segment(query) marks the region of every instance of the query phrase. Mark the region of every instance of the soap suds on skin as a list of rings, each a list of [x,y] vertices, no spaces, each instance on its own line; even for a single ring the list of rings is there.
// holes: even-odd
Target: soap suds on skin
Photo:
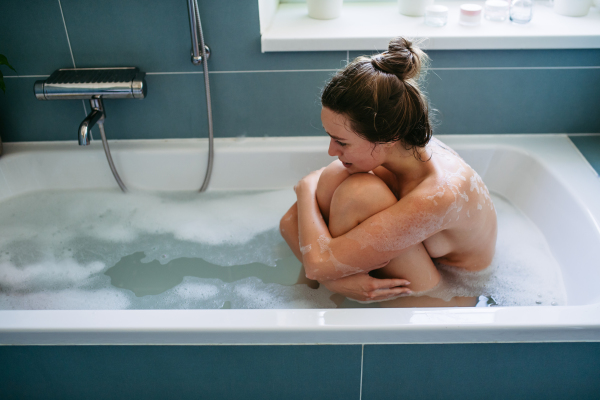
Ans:
[[[331,239],[323,235],[320,235],[317,241],[320,248],[321,254],[328,253],[329,257],[326,261],[331,261],[337,271],[341,271],[343,274],[343,276],[347,276],[355,274],[361,272],[361,269],[339,262],[335,257],[329,245]]]
[[[301,246],[300,249],[301,254],[304,255],[311,251],[312,247],[309,243],[307,246]]]

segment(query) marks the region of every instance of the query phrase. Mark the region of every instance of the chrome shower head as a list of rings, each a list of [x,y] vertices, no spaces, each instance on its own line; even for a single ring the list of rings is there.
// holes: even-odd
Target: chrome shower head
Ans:
[[[57,69],[46,81],[36,81],[34,85],[34,92],[37,100],[84,99],[100,98],[107,99],[144,98],[147,93],[147,85],[145,81],[145,73],[134,67],[123,67],[121,68],[91,68]]]

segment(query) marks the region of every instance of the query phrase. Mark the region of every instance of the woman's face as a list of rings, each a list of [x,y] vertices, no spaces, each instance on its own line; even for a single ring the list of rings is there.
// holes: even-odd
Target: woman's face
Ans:
[[[321,115],[322,123],[325,130],[330,137],[330,141],[328,154],[331,156],[337,156],[350,173],[367,172],[383,164],[385,157],[384,146],[370,142],[360,137],[350,129],[350,123],[344,115],[336,113],[323,106]]]

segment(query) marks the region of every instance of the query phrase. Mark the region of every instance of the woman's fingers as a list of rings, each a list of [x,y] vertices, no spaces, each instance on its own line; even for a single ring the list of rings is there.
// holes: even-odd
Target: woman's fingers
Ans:
[[[373,300],[378,301],[389,300],[395,298],[406,296],[408,296],[413,293],[410,289],[406,288],[395,288],[391,289],[378,289],[367,293],[368,300],[373,301]]]
[[[410,285],[409,281],[405,279],[380,279],[374,278],[369,276],[370,280],[369,285],[369,290],[371,291],[376,290],[387,289],[406,286]]]

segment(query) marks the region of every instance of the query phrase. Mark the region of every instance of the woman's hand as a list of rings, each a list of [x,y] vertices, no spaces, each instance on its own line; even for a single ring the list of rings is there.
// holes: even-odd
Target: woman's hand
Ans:
[[[300,190],[307,189],[315,193],[317,187],[319,179],[325,167],[321,168],[321,169],[314,171],[310,173],[299,181],[294,187],[294,190],[298,195]]]
[[[361,273],[338,279],[329,281],[321,281],[330,291],[341,294],[349,298],[360,301],[382,301],[408,295],[412,293],[410,289],[403,287],[411,283],[404,279],[379,279],[371,277],[368,273]]]

